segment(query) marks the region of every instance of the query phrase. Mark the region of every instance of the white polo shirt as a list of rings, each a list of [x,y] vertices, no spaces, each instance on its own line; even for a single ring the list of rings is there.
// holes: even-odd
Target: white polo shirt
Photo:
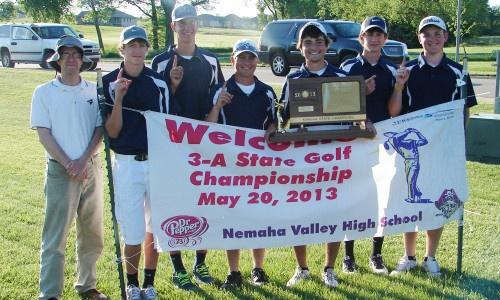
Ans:
[[[95,128],[102,125],[97,98],[97,92],[95,84],[82,79],[79,85],[75,86],[64,85],[58,78],[37,87],[33,93],[31,109],[31,128],[36,129],[41,127],[50,129],[53,136],[58,144],[71,160],[78,159],[88,147],[94,132]],[[47,158],[52,158],[49,153],[46,153]]]

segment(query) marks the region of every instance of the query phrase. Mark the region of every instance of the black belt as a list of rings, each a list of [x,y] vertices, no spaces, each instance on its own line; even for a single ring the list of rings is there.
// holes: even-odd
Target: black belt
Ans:
[[[148,154],[146,153],[141,153],[139,154],[138,154],[134,156],[134,160],[139,161],[144,161],[148,160]]]

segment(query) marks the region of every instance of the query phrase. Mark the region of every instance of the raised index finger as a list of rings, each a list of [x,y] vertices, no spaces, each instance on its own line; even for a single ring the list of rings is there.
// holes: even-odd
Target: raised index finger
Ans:
[[[173,63],[172,68],[178,67],[177,66],[177,55],[174,54]]]
[[[117,76],[117,80],[121,79],[123,76],[123,68],[120,68],[119,72]]]
[[[399,67],[402,68],[404,68],[406,64],[406,57],[403,57],[403,59]]]

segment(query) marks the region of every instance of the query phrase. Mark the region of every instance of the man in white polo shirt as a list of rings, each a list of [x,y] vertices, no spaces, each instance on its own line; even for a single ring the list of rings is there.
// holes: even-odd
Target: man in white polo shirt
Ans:
[[[103,249],[103,194],[102,171],[98,152],[102,138],[101,130],[102,122],[100,118],[95,85],[81,78],[80,73],[90,67],[91,61],[84,56],[83,46],[77,38],[66,36],[58,40],[56,53],[47,61],[60,74],[54,79],[36,88],[33,94],[31,112],[31,128],[36,129],[41,143],[46,151],[47,162],[45,186],[45,218],[42,234],[40,272],[40,291],[39,299],[61,299],[63,290],[65,252],[67,237],[71,226],[76,218],[77,246],[77,279],[74,286],[81,297],[89,299],[108,299],[105,295],[96,290],[96,262]]]

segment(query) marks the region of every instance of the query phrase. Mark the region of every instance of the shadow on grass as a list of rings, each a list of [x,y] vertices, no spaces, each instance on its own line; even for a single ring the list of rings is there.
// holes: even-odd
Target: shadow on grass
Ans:
[[[421,269],[395,277],[373,274],[364,268],[360,268],[358,274],[344,276],[340,276],[338,288],[330,289],[324,287],[321,277],[313,275],[310,280],[290,288],[281,285],[277,285],[271,282],[263,287],[257,287],[245,282],[243,289],[237,289],[226,291],[238,299],[253,299],[250,293],[265,299],[289,299],[293,297],[303,299],[324,299],[335,298],[358,299],[449,299],[455,300],[469,298],[500,299],[500,283],[496,281],[465,274],[459,276],[453,270],[443,269],[441,277],[431,278]],[[381,284],[366,284],[371,281],[379,281]],[[207,295],[199,294],[207,299],[214,299]],[[311,288],[312,284],[317,288]],[[319,288],[325,289],[320,292]]]

